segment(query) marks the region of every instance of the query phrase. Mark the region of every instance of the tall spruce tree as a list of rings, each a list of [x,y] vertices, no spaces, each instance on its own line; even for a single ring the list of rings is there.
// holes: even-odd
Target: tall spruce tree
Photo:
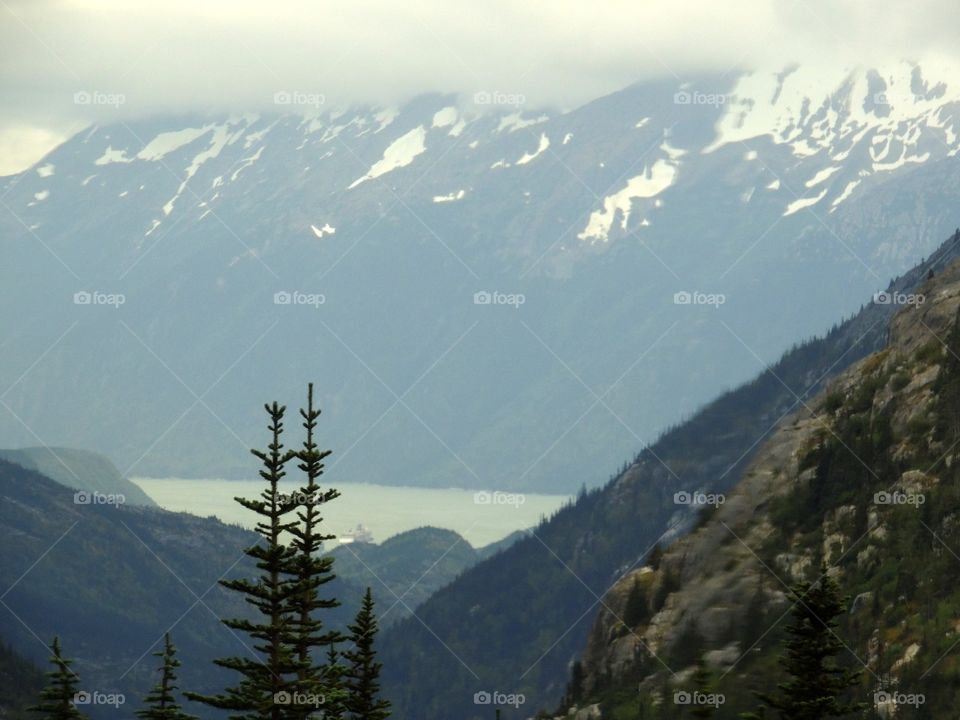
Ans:
[[[176,650],[167,632],[164,637],[164,645],[162,650],[153,655],[161,659],[160,674],[160,681],[147,695],[144,700],[146,707],[136,712],[136,716],[148,720],[196,720],[195,716],[187,715],[177,702],[175,692],[178,688],[177,684],[176,669],[181,664],[176,657]]]
[[[70,669],[71,661],[63,657],[58,636],[54,638],[50,648],[52,655],[49,662],[55,667],[52,671],[47,672],[48,684],[40,693],[40,703],[27,709],[31,712],[42,713],[44,720],[81,720],[88,717],[79,712],[74,703],[75,699],[78,694],[78,676]]]
[[[256,622],[243,618],[222,620],[229,628],[246,633],[254,640],[254,650],[260,657],[231,657],[214,660],[217,665],[238,672],[242,677],[238,684],[215,696],[185,693],[187,698],[221,709],[234,711],[230,720],[284,720],[301,717],[292,702],[297,689],[296,674],[300,667],[293,651],[296,636],[289,610],[291,598],[300,588],[300,583],[288,574],[294,551],[284,543],[284,534],[290,531],[294,523],[287,516],[295,507],[279,493],[279,483],[285,475],[285,464],[297,455],[285,449],[281,440],[285,407],[274,403],[265,406],[269,419],[268,429],[272,439],[266,451],[251,451],[263,464],[260,475],[267,484],[258,499],[235,498],[236,502],[260,516],[255,528],[262,540],[245,551],[261,573],[256,579],[221,580],[221,585],[242,595],[259,613],[261,618]]]
[[[701,655],[691,680],[693,693],[698,693],[697,701],[690,710],[691,717],[701,719],[712,718],[717,710],[716,705],[707,701],[709,696],[714,694],[711,674],[702,655]]]
[[[326,663],[323,669],[327,686],[340,690],[327,697],[324,707],[324,720],[341,720],[345,714],[345,703],[347,696],[343,683],[345,669],[340,660],[340,655],[334,642],[327,647]]]
[[[377,662],[373,645],[377,629],[377,620],[374,613],[374,603],[371,590],[368,586],[354,623],[348,626],[352,649],[342,654],[347,662],[345,676],[345,683],[348,694],[345,705],[351,720],[383,720],[390,716],[390,702],[379,698],[379,678],[381,663]]]
[[[321,509],[323,505],[339,497],[339,491],[333,488],[321,489],[319,482],[324,470],[323,460],[332,453],[328,450],[320,450],[314,437],[321,411],[314,407],[313,383],[308,386],[307,408],[299,410],[306,433],[302,447],[297,454],[300,470],[304,473],[305,482],[293,499],[299,521],[290,528],[291,543],[294,553],[288,571],[295,577],[298,584],[296,592],[291,595],[289,607],[293,622],[293,649],[298,666],[297,671],[298,696],[309,701],[299,709],[302,717],[307,717],[317,708],[311,699],[323,698],[325,709],[330,712],[342,698],[343,692],[337,682],[331,683],[325,668],[313,658],[315,651],[343,640],[343,636],[334,629],[327,629],[319,613],[340,606],[336,598],[321,596],[322,587],[334,579],[333,558],[321,554],[323,542],[336,536],[323,533]]]
[[[792,612],[792,620],[786,629],[785,653],[779,661],[790,679],[778,685],[779,695],[758,694],[759,698],[778,713],[781,720],[824,720],[848,715],[866,708],[866,704],[846,701],[843,696],[858,682],[857,674],[839,666],[835,658],[845,647],[836,634],[837,619],[845,610],[846,599],[841,595],[837,583],[828,575],[825,567],[821,565],[821,579],[814,584],[803,582],[791,589],[791,596],[795,603]],[[764,716],[752,713],[741,716],[750,720]]]

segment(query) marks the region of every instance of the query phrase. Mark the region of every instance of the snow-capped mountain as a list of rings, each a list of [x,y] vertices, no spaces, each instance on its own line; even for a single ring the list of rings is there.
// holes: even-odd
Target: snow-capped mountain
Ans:
[[[330,111],[302,92],[279,93],[277,114],[208,118],[162,118],[92,127],[63,144],[31,170],[0,182],[3,346],[0,429],[7,445],[47,443],[106,451],[131,475],[250,475],[247,447],[262,444],[260,402],[276,397],[295,405],[307,380],[318,382],[326,417],[324,443],[337,452],[330,464],[339,480],[567,491],[603,480],[592,469],[615,464],[717,392],[748,377],[797,339],[816,332],[931,250],[960,220],[956,205],[960,89],[950,69],[902,65],[891,68],[825,72],[806,67],[679,84],[666,81],[636,85],[568,112],[528,110],[520,96],[491,91],[467,98],[426,95],[398,108],[361,107]]]

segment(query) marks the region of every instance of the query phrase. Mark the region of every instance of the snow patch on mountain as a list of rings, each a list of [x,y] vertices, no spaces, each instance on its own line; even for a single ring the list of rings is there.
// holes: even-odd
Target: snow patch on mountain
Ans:
[[[349,185],[347,189],[353,189],[365,181],[379,177],[393,170],[404,167],[412,163],[414,159],[426,150],[425,142],[426,134],[425,128],[420,125],[397,139],[386,148],[381,159],[375,163],[365,175],[357,179]]]
[[[512,132],[546,122],[550,119],[546,114],[531,118],[524,118],[520,112],[516,112],[505,116],[500,119],[496,132],[499,133],[505,131]]]
[[[825,181],[834,174],[841,169],[841,166],[830,166],[819,171],[810,179],[805,184],[806,187],[813,187]]]
[[[454,125],[458,119],[459,114],[456,108],[452,106],[448,106],[436,112],[433,116],[431,127],[434,128],[444,128]]]
[[[378,123],[378,127],[374,130],[374,134],[378,133],[390,125],[399,115],[399,109],[395,107],[388,107],[382,109],[375,114],[374,118]]]
[[[811,207],[819,202],[824,198],[828,191],[828,188],[824,188],[817,196],[810,198],[799,198],[789,203],[782,217],[786,217],[796,213],[805,208]]]
[[[254,164],[260,157],[265,147],[261,146],[254,155],[242,159],[236,170],[231,175],[230,180],[235,181],[243,170]]]
[[[524,165],[530,162],[539,156],[549,148],[550,144],[549,139],[545,133],[541,133],[537,149],[531,153],[524,153],[522,157],[516,161],[515,165]]]
[[[832,201],[830,213],[832,212],[844,201],[851,195],[855,188],[862,182],[858,179],[849,182],[839,196]]]
[[[440,203],[456,201],[462,199],[466,194],[464,189],[460,189],[454,193],[449,194],[440,196],[433,196],[433,203]]]
[[[180,197],[193,177],[204,163],[218,156],[223,148],[239,139],[243,133],[243,129],[237,132],[232,132],[229,123],[211,126],[212,134],[208,147],[194,157],[186,169],[186,174],[174,196],[164,204],[162,210],[165,217],[170,215],[176,202]]]
[[[136,158],[147,161],[155,161],[160,160],[167,155],[193,142],[211,130],[215,125],[207,125],[200,128],[188,128],[159,134],[137,153]]]
[[[37,168],[36,171],[40,177],[45,178],[53,176],[55,172],[55,165],[52,163],[48,163],[44,165]]]
[[[100,166],[115,163],[128,163],[133,161],[133,158],[127,158],[125,150],[113,150],[112,145],[108,145],[102,156],[101,156],[94,161],[95,165]]]
[[[326,222],[323,226],[318,228],[316,225],[309,225],[314,234],[318,238],[322,238],[326,235],[332,235],[336,233],[336,228],[327,223]]]
[[[630,179],[620,191],[604,198],[603,208],[592,213],[584,230],[578,234],[578,239],[594,242],[608,242],[610,231],[619,212],[621,229],[626,230],[634,199],[649,198],[661,192],[671,185],[676,174],[676,167],[659,159],[644,173]]]

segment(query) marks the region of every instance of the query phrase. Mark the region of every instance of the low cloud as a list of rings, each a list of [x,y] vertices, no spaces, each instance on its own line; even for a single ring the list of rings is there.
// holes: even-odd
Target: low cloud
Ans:
[[[524,94],[529,106],[571,107],[639,80],[662,76],[684,82],[703,72],[718,74],[806,61],[874,65],[895,60],[955,55],[957,34],[954,2],[892,0],[881,7],[862,0],[746,0],[742,2],[603,0],[592,3],[571,0],[537,3],[494,0],[479,3],[444,0],[336,0],[330,1],[168,0],[158,3],[123,0],[7,0],[1,4],[0,45],[5,49],[0,81],[5,102],[0,113],[0,172],[88,123],[157,114],[273,109],[273,95],[284,90],[323,95],[328,105],[399,103],[419,93],[434,91],[470,94],[482,89]],[[123,98],[123,103],[76,102],[77,93]],[[12,138],[20,138],[17,162],[6,152]]]

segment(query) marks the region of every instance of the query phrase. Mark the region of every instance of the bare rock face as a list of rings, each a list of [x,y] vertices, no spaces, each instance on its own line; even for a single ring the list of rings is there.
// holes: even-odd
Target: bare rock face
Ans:
[[[879,562],[878,548],[888,534],[883,497],[860,520],[867,531],[855,534],[858,508],[850,503],[829,509],[820,521],[817,544],[799,535],[785,538],[787,548],[767,565],[756,552],[772,534],[781,533],[770,513],[773,502],[812,481],[816,469],[804,464],[809,453],[833,433],[837,409],[852,401],[867,402],[865,414],[884,412],[890,421],[894,445],[888,450],[895,459],[911,458],[920,444],[937,451],[927,420],[934,407],[933,387],[945,355],[943,345],[960,310],[960,262],[955,262],[921,288],[891,320],[888,347],[858,362],[839,376],[812,402],[799,404],[799,409],[779,422],[736,487],[713,508],[705,511],[698,528],[666,548],[656,569],[647,567],[627,573],[609,590],[582,657],[587,694],[637,676],[638,664],[651,658],[670,658],[693,633],[707,649],[702,658],[709,667],[730,671],[753,649],[731,638],[749,619],[751,604],[759,597],[767,607],[787,609],[786,584],[802,579],[822,557],[828,564],[849,553],[860,569]],[[914,469],[904,472],[889,493],[918,502],[940,480],[928,471]],[[629,593],[637,582],[645,589],[650,611],[646,619],[629,628],[623,621]],[[664,678],[675,684],[692,674],[692,667],[671,667],[672,677],[663,674],[646,676],[643,687],[656,688]],[[864,591],[853,600],[848,611],[855,615],[870,607],[874,594]],[[919,643],[908,644],[893,666],[898,669],[911,662],[920,650]],[[866,653],[869,665],[877,664],[877,635]],[[840,565],[828,570],[842,581]],[[960,521],[951,517],[945,523]]]

